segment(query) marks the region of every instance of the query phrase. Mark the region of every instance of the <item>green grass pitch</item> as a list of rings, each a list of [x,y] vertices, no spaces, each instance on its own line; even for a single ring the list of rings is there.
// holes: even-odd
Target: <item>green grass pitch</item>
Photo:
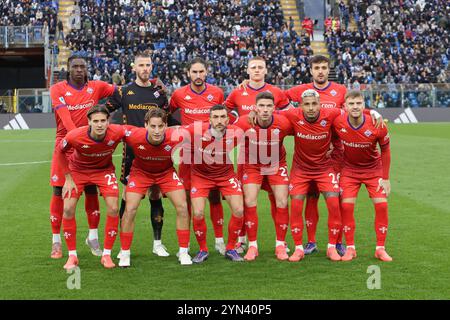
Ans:
[[[48,183],[50,162],[53,148],[54,130],[0,131],[0,276],[0,299],[270,299],[450,299],[450,261],[448,248],[450,235],[450,124],[432,124],[398,125],[391,124],[392,148],[392,162],[391,179],[393,192],[389,200],[390,227],[387,242],[387,249],[394,259],[393,263],[383,263],[373,258],[375,243],[373,207],[364,188],[360,192],[355,215],[357,224],[356,239],[358,258],[351,262],[334,263],[326,259],[326,207],[321,198],[318,232],[319,253],[307,257],[299,263],[279,262],[274,255],[275,233],[266,196],[263,192],[258,203],[260,222],[259,240],[260,256],[252,263],[232,263],[214,251],[213,231],[208,217],[208,241],[211,252],[209,261],[201,265],[180,266],[175,256],[177,249],[174,211],[165,199],[164,205],[166,209],[163,240],[172,255],[167,258],[157,257],[151,253],[152,237],[147,200],[143,201],[137,217],[136,232],[132,250],[132,268],[105,270],[100,263],[100,258],[92,256],[83,242],[87,232],[87,223],[84,211],[84,201],[80,201],[77,212],[78,234],[78,250],[81,274],[81,290],[69,290],[66,283],[69,276],[63,268],[67,254],[64,244],[64,259],[50,260],[51,234],[48,211],[51,189]],[[372,265],[380,266],[381,289],[369,290],[367,286],[368,268]],[[288,159],[292,159],[292,139],[288,139],[285,144],[289,152]],[[199,248],[191,234],[191,255]],[[104,213],[100,227],[100,238],[103,239]],[[114,260],[119,248],[119,241],[115,241]],[[120,165],[120,157],[114,157],[117,171]],[[288,246],[293,247],[292,236],[288,233]],[[230,212],[224,202],[227,219]],[[16,164],[24,162],[41,162],[30,164]]]

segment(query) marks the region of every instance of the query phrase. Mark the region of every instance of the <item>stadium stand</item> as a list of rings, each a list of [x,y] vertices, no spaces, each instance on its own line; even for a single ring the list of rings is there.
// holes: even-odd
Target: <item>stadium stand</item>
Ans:
[[[357,88],[364,84],[393,84],[446,83],[450,54],[449,20],[450,6],[446,0],[418,1],[405,0],[385,1],[358,0],[349,2],[351,6],[346,6],[342,1],[339,5],[340,15],[343,20],[343,26],[340,30],[324,32],[330,54],[335,60],[335,68],[339,82]],[[381,29],[370,30],[366,24],[367,18],[372,12],[367,13],[367,9],[374,4],[380,8],[381,18]],[[349,26],[349,16],[352,12],[356,30],[346,29],[345,26]],[[419,98],[415,97],[412,101],[419,104]]]
[[[115,80],[121,83],[130,81],[132,56],[138,51],[149,49],[153,51],[154,75],[158,75],[168,85],[175,88],[188,82],[184,68],[186,62],[195,56],[202,56],[211,62],[207,82],[226,87],[232,87],[245,78],[245,68],[247,60],[253,56],[259,55],[267,57],[269,72],[266,78],[268,82],[280,85],[291,85],[309,81],[307,59],[312,53],[308,37],[297,33],[284,19],[279,1],[263,1],[233,0],[229,1],[203,0],[194,2],[185,0],[144,1],[128,0],[113,1],[93,0],[80,0],[79,4],[81,11],[81,29],[74,29],[66,37],[67,45],[74,52],[92,59],[91,75],[97,74],[102,80],[111,81],[116,72]]]

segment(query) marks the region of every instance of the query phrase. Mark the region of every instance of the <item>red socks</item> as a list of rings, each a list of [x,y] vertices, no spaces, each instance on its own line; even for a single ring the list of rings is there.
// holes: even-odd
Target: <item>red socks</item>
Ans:
[[[75,251],[76,249],[76,231],[77,233],[76,218],[68,219],[63,218],[62,220],[64,236],[68,250],[71,251]]]
[[[100,218],[99,204],[98,195],[97,193],[93,194],[91,194],[85,193],[85,208],[89,226],[89,229],[98,229]]]
[[[208,252],[207,244],[206,239],[207,228],[206,223],[204,217],[200,218],[196,218],[194,215],[193,220],[193,227],[196,238],[200,248],[200,251],[204,251]]]
[[[380,202],[382,203],[377,203],[373,206],[375,206],[375,229],[377,242],[377,246],[384,246],[387,234],[388,226],[388,206],[387,202]]]
[[[302,217],[303,205],[304,200],[296,199],[292,199],[291,202],[291,221],[290,219],[292,237],[293,237],[295,245],[298,246],[298,245],[302,245],[303,227],[303,221]]]
[[[336,244],[342,226],[341,219],[339,197],[330,197],[325,199],[328,211],[328,230],[329,244]]]
[[[275,224],[276,232],[276,237],[278,241],[285,241],[287,231],[289,224],[289,209],[287,208],[276,208],[277,212],[276,217],[276,226]]]
[[[319,218],[318,204],[319,198],[313,197],[308,197],[306,201],[305,215],[305,219],[308,239],[308,242],[316,242],[316,238],[315,238],[317,226]]]
[[[270,205],[271,215],[276,228],[276,219],[277,213],[276,200],[274,195],[271,191],[270,193],[269,191],[268,196],[270,203]]]
[[[52,232],[54,234],[60,234],[62,220],[64,203],[62,198],[63,197],[59,196],[52,195],[50,203],[50,217]]]
[[[108,215],[106,221],[105,227],[104,244],[104,249],[111,250],[113,246],[117,236],[118,232],[119,216],[117,216],[113,217]]]
[[[130,249],[132,242],[134,233],[132,232],[127,233],[123,232],[120,233],[121,249],[124,250],[130,250]]]
[[[182,248],[188,248],[190,239],[190,230],[182,230],[178,229],[176,230],[178,241],[179,247]]]
[[[345,235],[346,243],[347,246],[353,246],[354,244],[355,225],[354,212],[354,206],[356,206],[352,203],[341,203],[342,227],[343,233]]]
[[[249,241],[257,241],[258,222],[257,207],[255,206],[253,207],[244,207],[245,227],[246,233],[247,231],[247,236]]]
[[[244,221],[244,217],[237,217],[233,214],[232,213],[231,219],[228,226],[228,242],[226,246],[226,250],[230,250],[235,249],[235,245],[239,236],[242,225]],[[256,212],[256,206],[255,208],[254,206],[255,210]]]
[[[217,203],[211,203],[210,201],[210,215],[212,223],[214,229],[214,233],[216,238],[222,238],[223,236],[223,224],[224,220],[223,219],[224,215],[223,211],[223,207],[221,202]]]

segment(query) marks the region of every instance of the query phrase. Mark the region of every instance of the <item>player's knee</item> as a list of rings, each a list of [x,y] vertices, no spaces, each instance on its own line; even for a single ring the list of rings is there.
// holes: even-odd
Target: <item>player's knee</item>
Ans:
[[[189,217],[188,208],[186,203],[182,203],[175,206],[176,211],[178,216],[182,218],[186,218]]]
[[[195,209],[194,211],[193,209],[193,212],[195,219],[203,219],[204,217],[204,210]]]
[[[237,207],[239,208],[235,208],[233,211],[233,214],[237,217],[239,217],[237,218],[243,217],[244,211],[243,207]]]
[[[276,199],[276,204],[277,208],[287,208],[288,204],[288,199],[286,198],[279,198],[281,199]]]
[[[107,209],[108,213],[108,215],[117,215],[119,210],[118,204],[116,202],[115,204],[109,205]]]
[[[60,197],[62,196],[62,187],[53,187],[53,195]]]
[[[253,207],[257,206],[257,203],[256,198],[245,198],[245,206],[248,207]]]
[[[85,186],[84,190],[86,194],[97,194],[97,189],[96,185],[87,185],[89,186]]]
[[[70,219],[74,217],[75,217],[75,206],[69,205],[64,205],[63,214],[65,219]]]

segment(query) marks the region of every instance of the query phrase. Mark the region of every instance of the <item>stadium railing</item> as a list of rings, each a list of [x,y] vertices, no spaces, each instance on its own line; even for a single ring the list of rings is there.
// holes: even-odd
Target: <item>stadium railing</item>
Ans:
[[[44,45],[46,36],[43,32],[43,26],[0,26],[0,47],[8,48],[15,46],[23,47],[40,46]]]
[[[366,98],[366,105],[373,108],[441,108],[450,107],[450,83],[442,84],[410,84],[369,85],[360,87]],[[3,93],[0,99],[7,107],[8,112],[19,113],[40,112],[36,109],[41,108],[43,113],[52,112],[51,103],[48,89],[37,89],[23,89],[9,90],[10,94]],[[231,87],[223,87],[226,97],[233,88]],[[279,86],[284,90],[293,86]],[[174,90],[170,87],[168,87],[170,93]]]

